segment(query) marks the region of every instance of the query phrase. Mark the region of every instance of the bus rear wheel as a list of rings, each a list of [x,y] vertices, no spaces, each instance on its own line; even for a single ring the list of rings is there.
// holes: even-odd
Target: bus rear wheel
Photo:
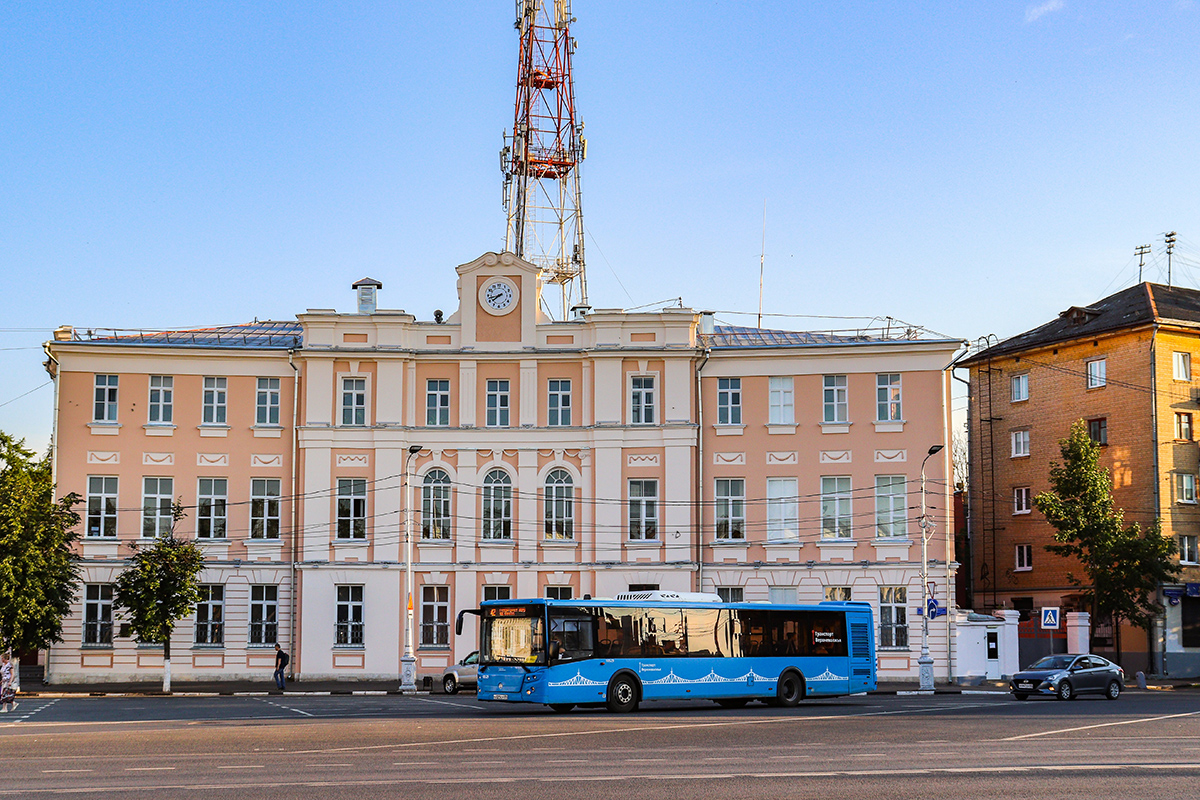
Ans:
[[[626,713],[631,712],[638,707],[638,695],[637,688],[632,678],[628,675],[619,675],[610,682],[607,695],[606,706],[611,712]]]
[[[798,705],[803,697],[803,685],[799,676],[794,672],[789,671],[784,673],[779,679],[777,686],[777,692],[774,705],[785,707],[794,707]]]

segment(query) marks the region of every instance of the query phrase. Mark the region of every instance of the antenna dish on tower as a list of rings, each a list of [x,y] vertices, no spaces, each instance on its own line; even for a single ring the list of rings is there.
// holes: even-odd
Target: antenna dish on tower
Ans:
[[[571,61],[576,42],[570,35],[569,26],[573,21],[569,0],[516,0],[519,54],[513,130],[505,134],[505,145],[500,154],[504,183],[504,204],[507,216],[505,249],[539,268],[544,281],[561,286],[563,320],[573,306],[587,306],[580,166],[586,154],[583,125],[576,117]]]

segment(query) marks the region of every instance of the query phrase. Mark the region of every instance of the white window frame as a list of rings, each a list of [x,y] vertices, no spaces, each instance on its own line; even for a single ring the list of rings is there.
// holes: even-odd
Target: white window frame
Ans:
[[[1200,553],[1198,553],[1198,545],[1200,545],[1200,538],[1196,535],[1180,535],[1178,538],[1180,558],[1180,562],[1186,564],[1195,564],[1200,563]]]
[[[655,541],[659,540],[658,523],[658,479],[631,479],[627,481],[628,493],[628,536],[630,541]]]
[[[512,599],[512,590],[510,585],[485,585],[483,588],[482,597],[484,602],[490,601],[507,600]]]
[[[113,583],[92,583],[84,585],[84,609],[82,631],[82,645],[86,647],[111,647],[113,643]]]
[[[1011,458],[1029,457],[1031,448],[1031,432],[1028,430],[1011,431]]]
[[[225,426],[227,422],[227,377],[205,376],[202,380],[202,425]]]
[[[1031,514],[1032,510],[1032,496],[1031,487],[1027,486],[1015,487],[1013,491],[1013,515],[1019,515]]]
[[[427,379],[426,400],[426,427],[448,427],[450,423],[450,381],[446,379]]]
[[[226,539],[227,533],[228,479],[203,477],[198,479],[196,518],[196,526],[197,538],[206,539]]]
[[[257,426],[276,426],[280,424],[281,383],[279,378],[265,378],[259,377],[257,381],[256,398],[256,414],[255,418]]]
[[[848,375],[823,375],[823,411],[822,422],[829,424],[843,424],[848,422]]]
[[[1033,550],[1032,544],[1015,544],[1014,568],[1014,572],[1020,572],[1031,571],[1033,568],[1032,560]]]
[[[720,541],[746,541],[746,530],[745,507],[746,502],[745,487],[745,478],[714,478],[714,492],[715,502],[714,506],[715,540]]]
[[[826,586],[824,589],[824,599],[828,601],[843,602],[850,602],[852,594],[852,587],[848,586]]]
[[[360,376],[342,376],[341,381],[341,427],[365,427],[367,423],[367,394],[368,382],[366,377]]]
[[[335,588],[335,647],[363,648],[365,640],[365,617],[364,586],[359,584],[337,584]]]
[[[224,646],[224,616],[225,601],[223,584],[203,584],[198,587],[200,596],[195,611],[194,644],[200,646]]]
[[[426,472],[422,479],[421,539],[425,541],[449,541],[452,535],[452,482],[449,474],[443,469],[435,467]]]
[[[512,541],[512,479],[505,470],[497,468],[488,471],[483,481],[481,538],[486,541]]]
[[[548,379],[547,425],[553,427],[566,427],[571,425],[571,379]]]
[[[744,603],[744,587],[740,586],[717,586],[716,591],[723,603]]]
[[[875,475],[875,536],[879,539],[908,538],[907,526],[908,516],[907,477],[903,475]]]
[[[629,379],[630,425],[655,425],[655,420],[656,374],[630,374]]]
[[[487,379],[485,397],[485,426],[492,428],[506,428],[510,426],[510,381],[506,379]]]
[[[1106,358],[1098,358],[1086,362],[1086,389],[1103,388],[1106,384]]]
[[[1176,494],[1177,502],[1184,504],[1197,504],[1196,487],[1196,475],[1192,473],[1176,473]]]
[[[825,540],[851,540],[853,536],[853,517],[852,482],[850,476],[820,476],[821,492],[821,538]]]
[[[152,425],[169,425],[173,423],[173,376],[151,375],[149,379],[147,422]]]
[[[94,393],[93,416],[92,421],[98,423],[116,423],[118,419],[119,397],[119,376],[108,374],[94,374]]]
[[[796,586],[770,586],[768,589],[769,602],[773,604],[786,604],[784,605],[796,604],[798,599],[798,591]]]
[[[909,649],[909,634],[907,620],[907,586],[879,586],[880,615],[879,644],[880,649]]]
[[[278,540],[281,536],[281,501],[282,481],[277,478],[251,478],[250,538],[258,540]]]
[[[144,477],[142,496],[142,537],[148,539],[170,534],[174,523],[172,506],[174,501],[173,494],[173,477]]]
[[[740,425],[742,421],[741,388],[741,379],[732,377],[720,377],[718,381],[718,388],[717,425]]]
[[[555,468],[547,474],[543,487],[543,497],[544,539],[554,541],[574,541],[574,482],[569,472],[561,468]]]
[[[428,584],[421,586],[421,601],[420,648],[438,648],[449,647],[449,620],[450,590],[449,585]]]
[[[1189,352],[1181,352],[1177,351],[1173,353],[1173,380],[1191,382],[1191,361]]]
[[[367,536],[367,480],[363,478],[339,478],[337,482],[336,511],[337,522],[336,539],[340,541],[365,540]]]
[[[794,403],[794,379],[790,376],[771,376],[768,381],[769,409],[769,424],[791,425],[795,424]]]
[[[884,422],[896,422],[903,421],[902,394],[902,375],[898,373],[876,373],[877,383],[877,421]]]
[[[799,540],[799,498],[798,479],[793,477],[769,477],[766,482],[767,494],[767,542],[795,542]]]
[[[114,538],[118,535],[119,481],[117,476],[88,476],[88,486],[85,534],[86,538]]]
[[[1193,438],[1193,429],[1192,427],[1193,417],[1191,413],[1183,412],[1175,412],[1175,436],[1176,440],[1191,441]]]
[[[278,643],[278,586],[273,584],[255,584],[250,587],[249,621],[247,642],[249,646],[269,646]]]
[[[1011,402],[1022,402],[1029,400],[1029,373],[1022,373],[1011,376]]]

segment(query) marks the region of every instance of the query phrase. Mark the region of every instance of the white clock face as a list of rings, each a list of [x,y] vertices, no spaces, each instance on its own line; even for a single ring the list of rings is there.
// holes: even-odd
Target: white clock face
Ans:
[[[514,299],[514,294],[512,286],[506,282],[502,281],[495,281],[488,285],[484,291],[484,302],[493,309],[498,310],[503,310],[508,308],[512,303]]]

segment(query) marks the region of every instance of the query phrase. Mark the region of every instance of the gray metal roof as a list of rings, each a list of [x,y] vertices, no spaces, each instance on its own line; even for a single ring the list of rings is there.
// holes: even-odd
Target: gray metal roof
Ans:
[[[713,349],[759,348],[882,343],[922,341],[955,341],[941,338],[923,339],[900,332],[914,329],[892,328],[896,335],[880,335],[883,329],[875,328],[854,332],[822,332],[788,331],[739,326],[715,326],[713,334],[701,336],[702,341]]]
[[[297,348],[301,346],[302,328],[299,322],[256,321],[249,323],[186,330],[148,331],[99,330],[82,335],[77,329],[72,343],[217,348],[278,349]]]

